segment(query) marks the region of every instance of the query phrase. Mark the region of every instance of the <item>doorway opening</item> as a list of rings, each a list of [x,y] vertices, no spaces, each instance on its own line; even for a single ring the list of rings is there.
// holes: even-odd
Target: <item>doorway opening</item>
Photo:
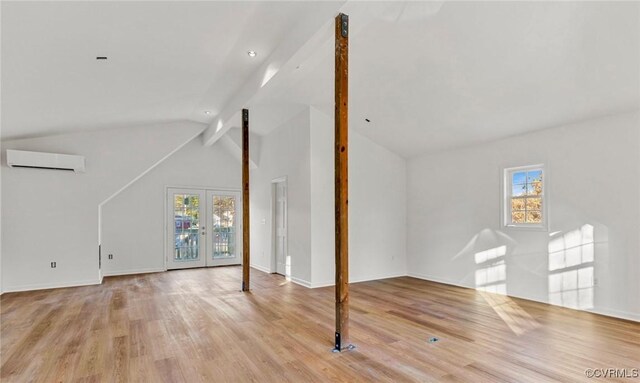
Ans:
[[[186,268],[237,265],[242,264],[242,241],[240,236],[242,231],[242,215],[241,196],[239,191],[181,188],[167,188],[167,249],[166,253],[167,269],[182,269]]]
[[[272,266],[272,270],[279,274],[289,278],[291,274],[291,259],[288,252],[288,216],[287,212],[288,202],[288,189],[286,177],[281,177],[272,181]]]

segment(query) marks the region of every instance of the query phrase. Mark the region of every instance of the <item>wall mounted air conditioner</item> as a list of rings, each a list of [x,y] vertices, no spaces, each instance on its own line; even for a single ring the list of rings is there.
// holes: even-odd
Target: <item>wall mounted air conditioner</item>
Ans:
[[[6,150],[8,166],[15,168],[25,168],[46,169],[72,171],[78,173],[85,172],[85,156],[38,152],[15,150]]]

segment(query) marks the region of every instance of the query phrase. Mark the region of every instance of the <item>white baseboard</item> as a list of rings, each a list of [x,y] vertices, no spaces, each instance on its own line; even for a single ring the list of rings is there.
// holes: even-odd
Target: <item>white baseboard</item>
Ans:
[[[640,322],[640,314],[632,313],[624,311],[605,308],[601,307],[587,310],[571,308],[553,304],[545,300],[511,294],[506,295],[510,297],[532,301],[540,303],[547,304],[572,310],[587,312],[591,313],[615,318]],[[457,282],[452,281],[417,273],[409,273],[408,276],[420,279],[464,288],[478,290],[473,287],[463,285]]]
[[[436,277],[424,274],[409,272],[407,276],[419,279],[435,282],[454,286],[463,288],[474,289],[473,287],[464,285],[452,280]]]
[[[296,284],[307,288],[311,288],[311,283],[308,281],[299,278],[293,277],[288,277],[287,279]],[[269,269],[261,266],[255,265],[251,265],[252,268],[254,268],[259,271],[269,274],[275,274]]]
[[[640,322],[640,314],[637,314],[624,311],[605,308],[600,308],[593,310],[584,310],[590,312],[601,315],[622,319],[638,322]]]
[[[377,280],[385,279],[403,277],[408,275],[405,273],[396,273],[394,274],[382,275],[362,277],[358,278],[351,279],[349,282],[350,284],[370,281]],[[332,280],[328,281],[313,283],[311,284],[311,288],[317,288],[334,286],[336,281]]]
[[[335,285],[335,281],[329,281],[331,282],[326,281],[328,282],[323,282],[311,283],[309,286],[309,288],[320,288],[333,286]],[[352,282],[350,281],[350,283],[354,283]]]
[[[292,282],[307,288],[312,288],[311,282],[304,280],[294,277],[290,277],[290,279]]]
[[[104,273],[104,277],[113,276],[131,275],[160,272],[168,271],[163,268],[146,268],[144,269],[135,269],[119,271],[107,272]],[[251,267],[259,271],[271,274],[271,271],[261,266],[255,265],[251,265]]]
[[[99,278],[94,280],[90,280],[78,281],[59,283],[47,283],[27,285],[10,286],[4,289],[3,293],[19,292],[26,291],[42,290],[58,288],[63,288],[76,287],[83,286],[96,285],[100,284]]]
[[[251,264],[251,267],[268,274],[270,274],[273,272],[269,269],[255,264]]]
[[[126,270],[103,272],[104,277],[116,276],[129,275],[142,274],[160,272],[164,272],[167,270],[163,268],[145,268],[141,269],[136,269]]]

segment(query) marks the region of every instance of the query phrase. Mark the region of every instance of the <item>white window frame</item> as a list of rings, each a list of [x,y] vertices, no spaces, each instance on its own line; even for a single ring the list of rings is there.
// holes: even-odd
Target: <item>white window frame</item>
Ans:
[[[503,188],[502,193],[503,197],[502,206],[502,225],[506,228],[528,229],[535,230],[548,231],[549,223],[549,217],[548,208],[549,204],[548,191],[549,180],[548,173],[543,163],[542,164],[531,165],[505,168],[503,172]],[[542,170],[543,188],[541,196],[542,200],[542,223],[512,223],[512,206],[511,202],[512,196],[512,181],[514,173],[533,170]]]

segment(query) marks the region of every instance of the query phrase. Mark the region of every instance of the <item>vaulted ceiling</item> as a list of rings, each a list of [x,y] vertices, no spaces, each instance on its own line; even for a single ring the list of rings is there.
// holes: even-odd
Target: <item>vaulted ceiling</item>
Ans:
[[[340,11],[350,14],[350,127],[405,157],[492,140],[570,122],[635,109],[640,105],[640,2],[349,2],[86,2],[2,3],[2,138],[158,121],[187,119],[216,125],[218,119],[226,123],[233,111],[243,106],[251,107],[253,131],[265,135],[309,104],[333,114],[333,16]],[[247,50],[258,51],[256,58],[247,57]],[[108,56],[108,61],[98,61],[95,56]]]
[[[354,31],[350,38],[350,126],[375,141],[406,157],[484,142],[577,121],[637,109],[640,105],[640,2],[443,2],[439,8],[432,3],[370,3],[352,2],[346,5]],[[318,38],[312,53],[300,59],[299,66],[278,77],[255,98],[256,107],[290,103],[311,104],[333,115],[333,29],[323,39]]]
[[[291,31],[301,31],[301,25],[315,30],[333,16],[341,2],[253,2],[249,1],[141,2],[72,2],[62,1],[40,2],[18,2],[2,1],[2,138],[6,138],[161,121],[185,119],[209,123],[219,113],[252,73],[260,67],[281,44],[292,44],[293,37],[305,40],[308,36],[291,36]],[[258,53],[254,58],[248,56],[249,49]],[[96,60],[97,56],[106,56],[108,60]]]

